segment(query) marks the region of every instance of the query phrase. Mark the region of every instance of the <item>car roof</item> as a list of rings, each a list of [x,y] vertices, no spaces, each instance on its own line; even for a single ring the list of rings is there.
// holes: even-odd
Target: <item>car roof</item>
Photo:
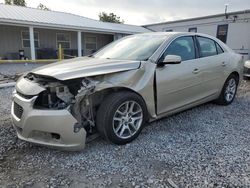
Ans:
[[[202,36],[210,38],[215,38],[211,36],[206,34],[201,33],[187,32],[152,32],[150,33],[145,33],[135,34],[137,35],[141,35],[156,36],[169,36],[167,37],[173,36],[177,36],[175,37],[179,36],[188,35],[194,36],[195,35]]]
[[[227,51],[231,51],[231,49],[221,41],[215,37],[212,36],[207,34],[202,33],[186,32],[150,32],[152,33],[147,33],[135,34],[137,35],[154,36],[162,36],[167,38],[171,40],[171,39],[183,36],[200,36],[204,37],[209,38],[217,42],[223,49]]]
[[[162,50],[164,50],[166,46],[174,40],[179,37],[186,36],[199,36],[208,38],[215,41],[216,42],[221,46],[223,50],[228,52],[232,52],[232,50],[225,44],[220,40],[212,36],[205,34],[201,33],[187,32],[154,32],[150,33],[146,33],[136,34],[138,36],[143,36],[141,35],[150,36],[161,36],[166,38],[166,40],[159,48],[151,57],[150,60],[155,61],[157,60],[159,56],[162,52]]]
[[[176,35],[176,36],[180,35],[180,36],[184,34],[190,34],[190,32],[153,32],[149,33],[143,33],[137,34],[135,35],[140,35],[155,36],[172,36]]]

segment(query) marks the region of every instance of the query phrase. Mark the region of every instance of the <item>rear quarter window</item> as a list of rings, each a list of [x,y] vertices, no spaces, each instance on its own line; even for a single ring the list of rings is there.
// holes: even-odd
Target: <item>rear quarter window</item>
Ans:
[[[221,47],[217,42],[215,42],[217,50],[217,53],[220,54],[224,53],[224,51]]]

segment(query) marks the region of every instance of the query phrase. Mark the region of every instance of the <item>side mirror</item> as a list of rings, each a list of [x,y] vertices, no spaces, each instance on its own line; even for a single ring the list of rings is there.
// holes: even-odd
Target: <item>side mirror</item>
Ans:
[[[162,63],[163,64],[180,64],[181,62],[181,57],[176,55],[167,55],[164,59]]]

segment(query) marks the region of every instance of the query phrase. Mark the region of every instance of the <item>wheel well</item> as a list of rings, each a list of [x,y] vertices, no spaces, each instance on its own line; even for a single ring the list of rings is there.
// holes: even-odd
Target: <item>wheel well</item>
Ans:
[[[94,103],[94,106],[98,109],[100,105],[105,98],[112,93],[117,92],[126,91],[131,92],[139,96],[143,101],[145,105],[147,112],[148,112],[146,103],[143,97],[138,93],[131,89],[123,87],[112,87],[114,88],[110,88],[104,89],[95,93],[92,95],[92,99]]]
[[[238,82],[240,77],[238,72],[235,71],[230,74],[231,75],[237,76],[236,77]]]

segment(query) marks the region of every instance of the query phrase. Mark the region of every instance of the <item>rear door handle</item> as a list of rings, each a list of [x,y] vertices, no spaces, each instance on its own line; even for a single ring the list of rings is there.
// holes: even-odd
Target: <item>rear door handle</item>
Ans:
[[[222,66],[225,67],[227,65],[226,62],[222,62]]]
[[[194,74],[198,74],[200,72],[198,68],[196,68],[191,72]]]

